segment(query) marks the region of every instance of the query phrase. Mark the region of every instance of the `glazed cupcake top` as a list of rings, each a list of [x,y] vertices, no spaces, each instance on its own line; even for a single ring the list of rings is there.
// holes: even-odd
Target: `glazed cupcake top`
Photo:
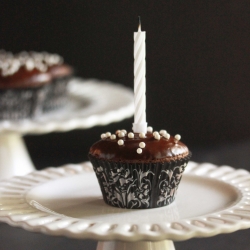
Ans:
[[[138,133],[128,132],[125,130],[118,130],[113,134],[107,132],[101,135],[101,140],[95,143],[90,149],[89,154],[102,159],[114,161],[134,162],[143,161],[150,161],[148,162],[157,161],[170,161],[179,159],[188,156],[190,153],[186,145],[180,142],[180,135],[170,136],[166,130],[157,131],[153,131],[152,127],[148,127],[148,131],[146,134],[142,133]]]
[[[37,53],[39,52],[22,52],[15,54],[1,50],[0,53],[0,87],[3,88],[36,87],[48,83],[54,78],[72,74],[72,69],[67,65],[63,64],[63,58],[56,54],[52,54],[45,52]]]

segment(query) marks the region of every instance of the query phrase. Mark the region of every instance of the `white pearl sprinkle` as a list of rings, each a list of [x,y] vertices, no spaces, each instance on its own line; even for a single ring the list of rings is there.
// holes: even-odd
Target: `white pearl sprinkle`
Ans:
[[[110,137],[111,140],[115,140],[116,139],[116,135],[114,134],[113,133]]]
[[[106,137],[110,137],[111,135],[111,133],[110,132],[106,132]]]
[[[25,65],[28,71],[30,71],[34,69],[35,65],[34,60],[30,59],[29,58],[26,62],[26,65]]]
[[[19,71],[20,68],[23,67],[27,70],[30,71],[34,69],[36,69],[43,72],[46,71],[49,66],[58,65],[62,64],[63,60],[61,57],[55,54],[51,54],[43,52],[40,53],[36,52],[21,52],[17,54],[13,55],[12,53],[7,52],[3,50],[0,50],[0,75],[5,76],[13,75],[14,74]],[[55,60],[51,61],[54,57]]]
[[[122,130],[116,130],[115,134],[119,134],[121,131]]]
[[[181,138],[181,137],[178,133],[176,136],[175,134],[175,139],[179,141]]]
[[[124,145],[124,141],[121,139],[120,140],[119,139],[117,143],[119,143],[117,144],[121,146]]]
[[[140,148],[138,148],[137,151],[138,154],[141,154],[142,153],[142,149]]]
[[[124,129],[120,130],[126,135],[127,133],[128,132]]]
[[[145,133],[139,133],[139,137],[141,138],[145,138]]]
[[[104,133],[102,134],[101,135],[101,139],[106,139],[106,137],[107,137],[105,133]]]
[[[166,133],[167,134],[163,134],[163,137],[167,139],[168,141],[170,138],[170,134]]]
[[[153,133],[151,132],[153,132],[153,128],[150,126],[147,127],[147,132]]]
[[[163,135],[167,133],[167,131],[165,130],[160,130],[160,134]]]
[[[158,131],[154,131],[153,134],[154,137],[157,133],[158,134],[160,133]]]
[[[121,138],[125,136],[125,133],[121,131],[121,132],[118,133],[118,137]]]
[[[134,138],[134,133],[130,132],[129,134],[128,132],[128,136],[130,139]]]
[[[159,133],[158,133],[154,135],[154,138],[158,140],[160,140],[161,137]]]
[[[145,148],[146,144],[144,142],[140,142],[139,145],[140,148]]]

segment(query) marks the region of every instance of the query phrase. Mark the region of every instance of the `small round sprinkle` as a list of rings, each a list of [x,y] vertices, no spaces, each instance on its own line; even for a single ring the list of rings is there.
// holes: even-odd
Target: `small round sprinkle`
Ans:
[[[145,138],[145,133],[139,133],[139,137],[141,138]]]
[[[111,140],[115,140],[116,139],[116,135],[114,134],[113,133],[110,137]]]
[[[128,132],[128,137],[132,139],[133,137],[134,139],[134,133],[130,132],[129,134]]]
[[[154,131],[153,134],[154,137],[156,135],[154,134],[159,134],[159,132],[158,131]]]
[[[160,130],[160,134],[163,135],[167,133],[167,131],[165,130]]]
[[[121,131],[122,130],[116,130],[115,134],[119,134]]]
[[[144,142],[140,142],[139,145],[140,148],[145,148],[146,144]]]
[[[178,133],[176,136],[175,134],[175,139],[179,141],[181,138],[181,137]]]
[[[118,145],[122,146],[120,145],[124,145],[124,142],[121,138],[119,141],[118,139],[118,143],[117,141]]]
[[[106,139],[106,137],[107,137],[105,133],[104,133],[102,134],[101,135],[101,139]]]
[[[167,134],[163,134],[163,137],[168,140],[170,139],[170,134],[166,133]]]
[[[110,132],[106,132],[106,137],[110,137],[111,135],[111,133]]]
[[[147,127],[147,132],[153,133],[151,132],[153,132],[153,128],[150,126]]]
[[[160,140],[161,137],[159,133],[158,133],[154,135],[154,138],[158,140]]]
[[[140,148],[138,148],[137,151],[138,154],[141,154],[142,153],[142,149]]]
[[[121,131],[118,133],[118,137],[121,138],[125,136],[125,133]]]
[[[126,135],[127,133],[128,132],[124,129],[120,130]]]

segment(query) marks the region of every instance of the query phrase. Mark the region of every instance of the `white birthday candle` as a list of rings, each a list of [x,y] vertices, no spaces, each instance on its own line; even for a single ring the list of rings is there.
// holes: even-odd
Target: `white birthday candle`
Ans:
[[[145,31],[141,31],[141,27],[140,16],[139,19],[139,23],[138,32],[134,32],[134,97],[135,111],[134,116],[133,131],[136,133],[146,133],[147,131],[146,112],[146,67],[145,54],[146,56],[145,41],[146,33]]]

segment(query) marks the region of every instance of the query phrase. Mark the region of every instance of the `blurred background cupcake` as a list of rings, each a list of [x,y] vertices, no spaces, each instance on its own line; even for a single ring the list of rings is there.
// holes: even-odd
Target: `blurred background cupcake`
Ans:
[[[4,120],[13,119],[33,118],[44,112],[50,111],[60,107],[65,103],[67,94],[67,84],[73,72],[71,67],[63,63],[63,58],[56,54],[52,54],[45,52],[22,52],[15,54],[1,50],[0,53],[0,119]]]

